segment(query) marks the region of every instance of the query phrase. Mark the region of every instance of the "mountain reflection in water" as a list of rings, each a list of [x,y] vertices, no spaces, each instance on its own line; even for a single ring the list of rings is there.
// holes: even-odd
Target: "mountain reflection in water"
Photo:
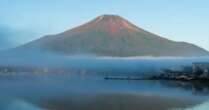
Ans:
[[[165,85],[165,81],[163,84],[158,81],[106,81],[102,78],[92,77],[79,77],[57,76],[55,77],[43,76],[41,77],[30,77],[8,78],[0,80],[0,110],[165,110],[179,108],[188,108],[199,104],[203,102],[206,97],[197,95],[190,94],[190,91],[169,86]]]

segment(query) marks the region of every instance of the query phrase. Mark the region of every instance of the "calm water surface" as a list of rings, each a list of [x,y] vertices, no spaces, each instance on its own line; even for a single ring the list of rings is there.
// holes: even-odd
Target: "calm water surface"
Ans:
[[[149,110],[189,110],[206,110],[209,106],[209,102],[207,102],[209,94],[207,85],[178,82],[154,81],[144,81],[108,80],[104,80],[103,77],[85,76],[76,76],[61,75],[57,76],[29,76],[25,77],[21,76],[15,77],[0,77],[0,110]]]

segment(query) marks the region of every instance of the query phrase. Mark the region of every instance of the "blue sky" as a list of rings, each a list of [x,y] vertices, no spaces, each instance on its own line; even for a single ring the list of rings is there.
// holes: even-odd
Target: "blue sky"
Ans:
[[[17,45],[22,44],[27,42],[38,38],[44,35],[51,34],[59,33],[66,30],[74,27],[84,23],[100,15],[107,14],[116,14],[121,16],[127,19],[138,26],[145,29],[149,31],[170,39],[178,41],[184,41],[196,44],[208,50],[209,50],[209,0],[0,0],[0,27],[11,30],[7,32],[17,32],[17,36],[14,34],[2,37],[0,35],[0,41],[6,38]]]

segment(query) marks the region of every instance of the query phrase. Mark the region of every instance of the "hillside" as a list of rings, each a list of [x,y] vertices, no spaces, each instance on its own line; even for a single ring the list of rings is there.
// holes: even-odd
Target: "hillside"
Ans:
[[[28,50],[38,49],[43,51],[47,51],[65,54],[69,55],[86,54],[91,54],[101,56],[117,56],[121,57],[136,56],[202,56],[209,55],[207,51],[195,45],[184,42],[177,42],[169,40],[149,32],[138,27],[121,17],[116,15],[102,15],[91,21],[85,24],[59,34],[55,35],[46,36],[42,38],[24,45],[19,48],[24,49],[30,49]]]

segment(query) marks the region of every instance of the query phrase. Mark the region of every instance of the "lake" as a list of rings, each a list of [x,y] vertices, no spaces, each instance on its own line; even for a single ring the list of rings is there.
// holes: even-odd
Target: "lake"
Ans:
[[[207,101],[209,97],[208,87],[203,84],[194,84],[183,82],[154,81],[139,81],[117,80],[104,80],[104,78],[100,76],[96,76],[80,75],[76,76],[72,75],[41,75],[39,76],[23,76],[1,77],[0,82],[0,109],[3,110],[185,110],[204,110],[201,108],[207,108],[209,104]]]

